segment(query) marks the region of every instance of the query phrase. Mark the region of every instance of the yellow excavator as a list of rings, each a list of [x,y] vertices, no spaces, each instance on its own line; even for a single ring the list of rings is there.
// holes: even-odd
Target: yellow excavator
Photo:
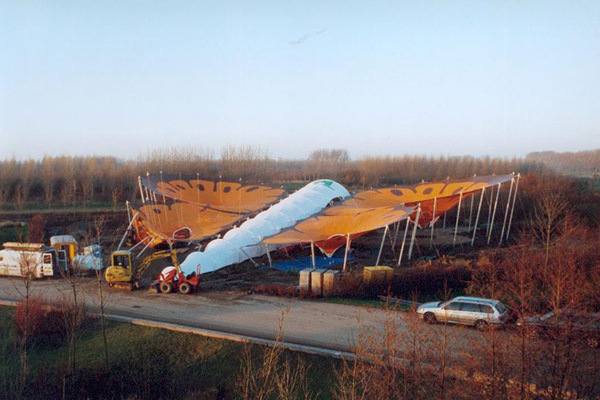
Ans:
[[[111,260],[110,265],[105,272],[105,277],[106,281],[110,287],[120,288],[132,291],[138,288],[143,273],[152,262],[156,260],[170,257],[174,266],[178,271],[180,270],[176,251],[173,249],[169,250],[164,250],[155,252],[144,258],[140,264],[135,268],[133,267],[131,250],[122,250],[114,251],[111,255]]]

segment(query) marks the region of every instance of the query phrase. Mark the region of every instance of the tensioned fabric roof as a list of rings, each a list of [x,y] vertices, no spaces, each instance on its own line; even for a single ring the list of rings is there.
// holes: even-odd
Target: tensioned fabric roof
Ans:
[[[378,207],[402,204],[409,206],[421,205],[421,213],[419,219],[419,225],[423,227],[435,220],[458,204],[462,192],[463,201],[484,188],[492,187],[509,181],[514,178],[514,174],[507,175],[475,176],[471,178],[458,180],[448,180],[436,182],[423,183],[407,186],[398,186],[379,189],[374,189],[360,192],[342,204],[349,206],[364,207]],[[411,217],[415,219],[415,211]],[[433,214],[435,205],[435,216]]]
[[[154,240],[153,246],[166,241],[172,242],[179,241],[200,241],[215,236],[225,229],[229,228],[243,217],[239,215],[212,209],[188,203],[175,203],[171,204],[161,204],[145,205],[138,208],[138,215],[134,223],[140,239],[148,236]]]
[[[153,174],[141,179],[142,184],[156,193],[158,201],[162,200],[162,196],[169,199],[177,200],[187,203],[201,205],[215,209],[237,213],[252,213],[278,201],[286,195],[286,191],[282,188],[274,188],[258,185],[243,185],[238,182],[200,180],[195,178],[170,175]]]
[[[329,256],[346,243],[346,236],[350,235],[351,239],[360,235],[396,222],[406,218],[413,211],[415,207],[393,206],[369,208],[338,205],[326,209],[320,213],[309,218],[299,223],[295,226],[274,236],[262,240],[265,244],[286,245],[312,242]]]
[[[211,181],[173,175],[153,174],[139,179],[145,204],[138,208],[138,215],[134,223],[139,240],[150,237],[152,247],[164,242],[187,241],[199,241],[213,237],[261,210],[280,200],[286,194],[286,190],[257,185],[243,185],[237,182]]]
[[[320,212],[333,201],[346,199],[351,195],[344,187],[335,181],[327,180],[319,180],[310,183],[301,189],[254,217],[227,232],[222,238],[211,241],[203,251],[191,253],[180,266],[185,273],[190,273],[196,271],[204,273],[213,271],[232,264],[263,255],[267,251],[263,238],[276,235],[283,230],[296,226],[298,223]]]
[[[150,195],[146,194],[146,204],[139,209],[137,227],[155,241],[198,240],[212,237],[231,228],[223,237],[211,241],[203,251],[190,254],[182,264],[183,270],[187,273],[198,270],[208,272],[264,254],[267,246],[278,247],[311,242],[329,255],[344,244],[349,235],[350,240],[363,234],[415,215],[417,205],[421,206],[419,225],[423,227],[457,205],[460,198],[466,198],[485,188],[495,187],[514,178],[513,174],[500,176],[486,176],[364,191],[351,197],[344,187],[331,180],[315,181],[274,205],[283,193],[278,190],[260,186],[243,186],[236,183],[173,179],[167,181],[163,175],[160,182],[148,178],[149,185],[154,185]],[[232,227],[250,215],[248,210],[259,211],[262,207],[266,209],[237,227]],[[333,202],[342,199],[341,203],[331,206]]]

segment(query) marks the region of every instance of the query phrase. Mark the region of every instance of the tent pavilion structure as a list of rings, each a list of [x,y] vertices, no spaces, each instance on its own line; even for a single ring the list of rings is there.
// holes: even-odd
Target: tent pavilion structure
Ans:
[[[435,228],[442,220],[445,228],[448,212],[456,210],[453,240],[455,246],[461,219],[468,222],[468,232],[473,246],[480,225],[485,225],[485,241],[491,243],[494,225],[502,226],[498,244],[509,237],[520,175],[482,176],[459,180],[450,180],[361,191],[352,195],[340,183],[325,179],[312,182],[290,195],[284,190],[261,185],[243,185],[239,182],[215,182],[192,177],[165,175],[161,173],[138,179],[142,202],[138,207],[128,205],[130,222],[127,230],[134,229],[138,243],[133,247],[144,246],[140,253],[159,244],[171,245],[178,242],[207,243],[203,249],[190,253],[181,265],[183,272],[206,273],[267,254],[270,262],[270,250],[300,244],[310,244],[313,263],[315,256],[315,247],[328,256],[345,245],[344,269],[351,241],[371,231],[384,228],[384,233],[376,262],[378,266],[387,234],[396,245],[401,224],[406,221],[397,265],[401,264],[408,243],[407,259],[411,259],[417,229],[430,229],[430,247],[433,242]],[[499,202],[502,185],[509,187],[504,206]],[[119,246],[123,245],[125,235]]]

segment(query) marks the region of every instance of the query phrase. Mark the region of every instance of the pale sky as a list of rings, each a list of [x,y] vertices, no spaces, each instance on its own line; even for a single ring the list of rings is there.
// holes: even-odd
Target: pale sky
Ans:
[[[267,149],[271,157],[300,158],[319,148],[346,148],[352,156],[401,154],[522,156],[533,150],[573,151],[600,148],[600,1],[505,0],[320,1],[66,1],[0,0],[0,158],[40,158],[44,155],[111,155],[129,159],[156,147],[191,147],[219,149],[226,144],[251,144]]]

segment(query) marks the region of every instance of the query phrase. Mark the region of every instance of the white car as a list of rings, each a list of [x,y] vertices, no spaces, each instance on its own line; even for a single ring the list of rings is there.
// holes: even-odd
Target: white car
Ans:
[[[431,302],[422,304],[417,308],[417,312],[422,319],[426,322],[432,324],[438,321],[443,322],[460,324],[473,326],[479,330],[486,330],[489,324],[499,325],[503,324],[508,320],[509,314],[509,310],[498,300],[461,296],[463,297],[457,297],[446,302]]]

